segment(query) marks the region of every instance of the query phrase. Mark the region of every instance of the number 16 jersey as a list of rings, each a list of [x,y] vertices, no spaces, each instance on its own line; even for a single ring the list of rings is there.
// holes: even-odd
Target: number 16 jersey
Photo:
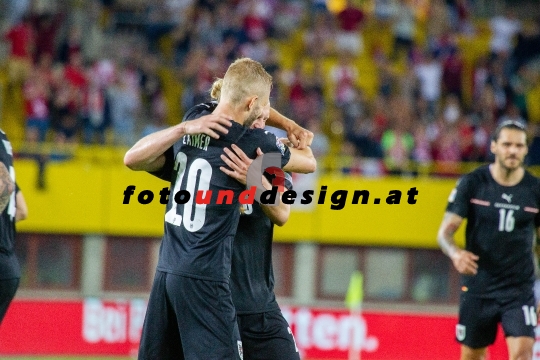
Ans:
[[[203,134],[195,135],[186,135],[165,152],[166,160],[163,168],[153,174],[165,180],[171,181],[171,191],[166,209],[164,234],[161,246],[157,270],[198,279],[229,282],[231,267],[232,245],[240,215],[239,195],[247,188],[221,171],[219,167],[227,167],[221,156],[224,148],[235,144],[243,150],[248,157],[255,159],[257,146],[265,153],[277,152],[281,153],[281,167],[285,166],[290,158],[290,150],[281,144],[275,136],[260,129],[250,129],[233,121],[226,135],[221,134],[218,140]],[[191,120],[212,113],[215,108],[216,103],[206,103],[195,106],[187,112],[183,120]],[[180,190],[189,193],[190,199],[184,204],[175,202],[175,196]],[[226,202],[226,196],[220,205],[217,197],[225,192],[233,195],[231,203]],[[203,191],[203,197],[209,204],[198,204],[196,200],[199,190]],[[176,200],[183,202],[188,198],[178,196]]]
[[[536,178],[526,171],[522,180],[514,186],[502,186],[493,179],[489,169],[489,165],[485,165],[462,177],[450,195],[447,210],[467,219],[466,234],[466,250],[478,255],[478,273],[473,276],[462,276],[462,289],[473,295],[492,298],[518,295],[521,291],[531,291],[534,283],[534,268],[533,241],[535,237],[535,228],[540,226],[540,180]]]

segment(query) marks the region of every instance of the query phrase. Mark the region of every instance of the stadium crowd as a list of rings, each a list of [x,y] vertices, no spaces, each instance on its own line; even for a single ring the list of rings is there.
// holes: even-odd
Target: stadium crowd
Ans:
[[[244,56],[260,61],[274,78],[272,105],[316,134],[313,150],[317,157],[329,155],[342,172],[367,175],[415,173],[423,166],[438,164],[435,173],[452,174],[457,171],[456,164],[463,161],[482,162],[490,158],[489,135],[500,121],[509,119],[529,123],[533,141],[528,161],[529,165],[540,165],[540,119],[530,115],[531,96],[540,86],[540,20],[521,20],[509,9],[484,20],[475,18],[475,0],[433,0],[424,2],[403,0],[348,1],[335,8],[335,1],[176,0],[138,1],[107,0],[84,2],[14,0],[4,2],[3,35],[10,48],[5,68],[9,79],[5,98],[7,104],[23,103],[26,142],[55,141],[131,145],[141,132],[147,134],[178,120],[183,110],[209,99],[209,90],[214,79],[221,76],[234,59]],[[485,46],[470,56],[462,44],[481,38],[486,31],[490,37]],[[170,92],[165,84],[172,82],[180,88],[180,92]]]

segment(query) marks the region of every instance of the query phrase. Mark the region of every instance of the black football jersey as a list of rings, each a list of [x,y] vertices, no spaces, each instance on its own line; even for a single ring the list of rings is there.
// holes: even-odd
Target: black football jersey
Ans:
[[[16,205],[15,200],[16,190],[11,195],[10,200],[7,206],[0,215],[0,279],[20,278],[20,267],[14,252],[15,230],[15,221]],[[0,138],[2,143],[0,145],[0,160],[6,167],[9,172],[12,179],[15,183],[15,172],[13,166],[13,157],[12,146],[4,132],[0,130]]]
[[[262,210],[258,201],[251,205],[242,205],[242,212],[234,241],[231,277],[231,290],[234,304],[238,314],[247,314],[260,313],[279,309],[274,292],[274,278],[272,262],[272,242],[274,225]],[[285,185],[286,189],[292,189],[292,177],[286,173]]]
[[[226,135],[221,134],[219,139],[214,139],[204,134],[194,135],[186,135],[171,147],[166,153],[166,161],[163,169],[152,174],[171,182],[171,191],[166,209],[164,234],[159,254],[158,270],[175,274],[208,280],[229,282],[233,241],[240,216],[238,199],[241,192],[245,190],[245,186],[222,172],[219,168],[227,166],[221,158],[224,148],[236,144],[251,158],[255,158],[257,146],[265,153],[277,152],[281,153],[282,167],[286,165],[290,158],[290,152],[288,148],[281,146],[276,136],[261,129],[250,129],[233,121]],[[191,120],[212,113],[215,108],[215,103],[198,104],[186,113],[184,120]],[[209,199],[208,204],[197,204],[196,197],[199,190],[204,191],[205,197]],[[223,200],[220,205],[217,198],[225,192],[231,193],[230,204]],[[190,193],[190,199],[179,197],[175,201],[175,196],[180,190]]]
[[[462,177],[450,195],[447,210],[467,219],[466,232],[466,250],[478,255],[478,273],[474,276],[462,276],[463,290],[475,295],[487,297],[513,296],[524,290],[531,291],[534,281],[534,267],[533,244],[536,228],[540,226],[540,180],[526,171],[522,180],[516,186],[503,186],[494,181],[487,164]]]

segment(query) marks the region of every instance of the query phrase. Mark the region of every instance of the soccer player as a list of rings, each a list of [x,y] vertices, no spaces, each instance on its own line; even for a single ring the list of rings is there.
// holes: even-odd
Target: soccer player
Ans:
[[[459,320],[456,326],[456,338],[461,344],[461,359],[485,359],[486,348],[495,342],[498,323],[502,324],[511,360],[532,359],[532,351],[535,337],[534,330],[537,320],[533,290],[534,278],[534,266],[533,243],[535,236],[540,236],[540,181],[523,168],[523,162],[528,150],[526,129],[523,124],[515,121],[505,121],[497,127],[491,142],[491,151],[495,156],[494,163],[479,168],[461,178],[450,194],[446,211],[438,232],[438,242],[443,252],[451,259],[454,266],[461,275],[462,283],[460,299]],[[465,218],[467,218],[465,250],[457,247],[454,241],[454,234]]]
[[[22,193],[15,182],[15,174],[13,166],[13,154],[11,145],[5,133],[0,130],[0,138],[3,142],[0,146],[0,252],[0,325],[4,317],[10,304],[16,293],[21,275],[20,267],[14,251],[15,231],[15,221],[22,220],[27,217],[27,208]]]
[[[130,169],[147,171],[170,182],[172,187],[165,213],[165,227],[156,274],[151,292],[141,338],[139,359],[242,359],[242,347],[229,285],[233,239],[239,220],[239,198],[245,187],[218,169],[226,164],[220,157],[224,148],[235,144],[251,157],[256,158],[257,147],[264,152],[280,152],[283,169],[301,172],[315,171],[316,163],[310,152],[282,147],[275,136],[258,129],[248,129],[249,125],[257,118],[268,103],[272,79],[258,62],[245,58],[236,61],[229,67],[224,77],[220,102],[214,110],[205,103],[194,107],[186,114],[185,119],[190,120],[140,139],[127,153],[123,161]],[[226,192],[233,196],[220,197]]]
[[[240,219],[233,245],[231,279],[231,289],[245,358],[252,360],[299,360],[300,356],[291,330],[278,305],[274,291],[274,279],[272,261],[272,245],[274,224],[282,227],[289,218],[290,205],[280,201],[276,207],[257,203],[242,206]],[[252,161],[241,149],[233,145],[232,150],[226,149],[223,158],[228,167],[221,170],[245,185],[247,181],[247,171]],[[261,115],[253,123],[250,127],[263,129],[270,115],[270,106],[266,106]],[[214,83],[211,93],[213,98],[218,99],[221,85],[219,80]],[[284,186],[288,190],[292,190],[292,177],[285,172]],[[272,111],[272,122],[277,123],[283,120],[278,112]],[[268,191],[273,187],[269,178],[263,178],[263,184]]]

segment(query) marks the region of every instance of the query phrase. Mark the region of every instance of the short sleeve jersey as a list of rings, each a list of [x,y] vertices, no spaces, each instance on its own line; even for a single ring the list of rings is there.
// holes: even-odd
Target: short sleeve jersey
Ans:
[[[254,201],[253,205],[242,205],[243,209],[234,241],[231,277],[231,290],[234,304],[238,314],[251,314],[271,311],[279,309],[274,292],[274,278],[272,262],[272,256],[273,224],[263,211],[259,203]],[[286,173],[284,186],[288,189],[292,189],[292,177]]]
[[[473,276],[462,276],[463,289],[474,295],[481,297],[499,297],[514,296],[523,291],[531,291],[534,281],[534,268],[533,241],[535,237],[535,228],[540,227],[540,180],[526,171],[522,180],[516,186],[502,186],[494,180],[487,164],[462,177],[450,195],[447,210],[467,219],[466,232],[466,250],[478,255],[478,273]]]
[[[16,205],[15,200],[16,190],[11,195],[7,206],[0,215],[0,280],[16,278],[20,278],[20,267],[14,251],[15,233],[15,221]],[[0,130],[0,137],[1,141],[0,148],[0,161],[4,164],[10,175],[12,180],[15,181],[15,172],[13,166],[13,156],[12,147],[5,133]]]
[[[249,129],[233,121],[226,134],[221,134],[219,139],[214,139],[204,134],[194,135],[186,135],[165,152],[166,160],[163,169],[152,174],[171,182],[172,189],[166,207],[164,237],[162,241],[157,269],[165,272],[207,280],[228,282],[230,274],[232,246],[240,215],[239,209],[240,205],[239,197],[246,187],[223,172],[219,168],[227,166],[221,158],[224,148],[235,144],[243,150],[248,157],[253,158],[257,156],[256,150],[259,146],[264,153],[280,152],[281,156],[281,167],[285,166],[290,158],[290,151],[285,147],[281,146],[276,136],[261,129]],[[211,113],[215,108],[217,103],[204,103],[196,106],[187,112],[184,121],[192,120]]]

